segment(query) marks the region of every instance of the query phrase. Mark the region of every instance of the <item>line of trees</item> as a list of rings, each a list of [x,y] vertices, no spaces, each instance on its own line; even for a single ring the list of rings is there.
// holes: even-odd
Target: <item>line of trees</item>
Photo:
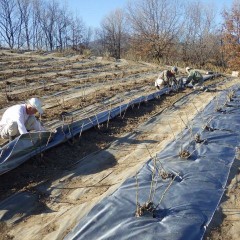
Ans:
[[[223,24],[218,23],[220,15],[217,15],[216,6],[198,1],[164,0],[131,0],[128,4],[125,10],[120,10],[114,11],[104,18],[100,29],[98,29],[97,35],[102,48],[102,52],[107,51],[114,57],[118,58],[122,57],[133,57],[134,59],[153,60],[166,64],[174,64],[178,63],[185,66],[191,64],[200,67],[216,66],[225,69],[228,67],[235,70],[239,70],[240,56],[240,0],[234,0],[231,9],[223,11]]]
[[[54,50],[57,48],[61,50],[70,46],[75,47],[88,46],[91,36],[91,30],[86,27],[81,18],[73,16],[68,10],[66,6],[60,5],[59,1],[53,0],[49,1],[43,0],[0,0],[0,34],[1,46],[9,47],[10,48],[34,50]]]
[[[95,33],[93,38],[93,31],[85,25],[80,16],[73,16],[65,5],[61,5],[59,0],[0,0],[0,40],[1,46],[18,49],[39,50],[63,50],[70,47],[82,52],[83,49],[90,49],[95,54],[101,55],[106,54],[116,58],[130,58],[142,60],[155,61],[166,64],[181,64],[185,65],[192,64],[201,67],[211,64],[211,65],[225,68],[230,67],[236,71],[240,62],[240,0],[233,0],[232,9],[223,11],[223,24],[221,25],[217,22],[216,7],[207,4],[203,4],[200,0],[193,1],[171,0],[130,0],[125,9],[116,9],[103,18],[99,28],[95,29]]]
[[[216,18],[214,8],[208,5],[204,5],[199,1],[189,2],[178,0],[141,0],[137,1],[130,1],[120,19],[116,11],[111,13],[104,18],[101,27],[98,31],[99,39],[104,39],[103,49],[110,52],[112,56],[117,57],[124,56],[127,54],[139,59],[150,60],[154,59],[160,62],[168,64],[179,62],[186,64],[192,63],[201,67],[210,62],[215,65],[221,66],[222,62],[219,58],[221,51],[221,44],[220,37],[216,22]],[[112,44],[105,44],[109,41]],[[121,22],[121,25],[115,24]]]

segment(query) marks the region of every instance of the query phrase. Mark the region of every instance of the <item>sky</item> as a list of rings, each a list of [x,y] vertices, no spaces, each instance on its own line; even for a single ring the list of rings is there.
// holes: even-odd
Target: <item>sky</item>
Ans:
[[[76,14],[81,17],[85,24],[90,27],[99,27],[102,20],[102,19],[112,11],[118,8],[124,8],[129,0],[65,0],[69,9],[74,15]]]
[[[95,27],[99,27],[102,20],[102,19],[112,11],[118,8],[124,8],[127,4],[128,0],[65,0],[66,3],[71,13],[75,15],[80,16],[83,21],[87,26],[95,28]],[[201,2],[206,3],[212,3],[217,8],[217,12],[222,10],[224,6],[228,7],[232,5],[233,0],[200,0]],[[193,0],[180,0],[183,1],[195,1]]]

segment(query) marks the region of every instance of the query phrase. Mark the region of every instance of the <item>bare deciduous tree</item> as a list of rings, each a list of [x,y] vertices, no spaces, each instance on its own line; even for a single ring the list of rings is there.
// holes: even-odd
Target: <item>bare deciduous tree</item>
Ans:
[[[31,33],[31,22],[30,24],[31,17],[30,19],[32,9],[31,0],[17,0],[18,8],[20,17],[21,29],[22,30],[19,35],[18,44],[18,46],[23,45],[26,43],[28,51],[30,49]],[[22,44],[20,44],[20,40],[22,40]]]
[[[117,10],[111,12],[109,15],[104,18],[101,24],[102,36],[106,49],[110,52],[111,56],[116,57],[114,58],[119,59],[121,58],[122,46],[125,45],[126,39],[126,29],[125,16],[123,10],[119,9],[115,9]]]
[[[69,13],[65,7],[64,8],[60,8],[58,14],[56,15],[58,15],[56,23],[56,35],[57,45],[60,50],[63,50],[66,46],[66,42],[68,31],[71,25],[71,21],[69,17],[70,14]]]
[[[150,58],[154,58],[159,61],[164,58],[168,61],[168,57],[172,54],[172,48],[175,44],[179,36],[180,30],[182,27],[182,12],[183,8],[181,1],[175,0],[142,0],[140,1],[129,2],[128,9],[128,19],[130,24],[132,28],[133,46],[141,55],[149,56]]]
[[[20,24],[20,20],[17,11],[16,1],[14,0],[0,0],[0,33],[2,37],[10,48],[13,49],[16,41],[16,37],[18,34]]]
[[[190,2],[185,5],[185,11],[184,26],[182,30],[181,38],[182,46],[181,45],[182,53],[182,58],[185,63],[192,63],[197,65],[202,66],[210,59],[211,59],[216,52],[220,50],[220,42],[215,36],[217,36],[217,31],[215,20],[214,10],[214,6],[212,6],[205,4],[204,5],[198,1],[194,2]]]
[[[82,48],[84,48],[84,37],[86,33],[86,29],[85,25],[81,19],[77,17],[71,19],[70,29],[69,34],[69,38],[68,38],[73,49],[78,51],[82,51]]]
[[[48,48],[52,51],[54,48],[56,32],[56,26],[57,18],[58,18],[57,14],[59,11],[59,4],[55,0],[51,0],[51,1],[47,3],[45,8],[42,9],[40,17],[41,25],[44,33],[46,37],[46,48]]]
[[[43,49],[44,35],[43,31],[41,27],[41,10],[44,6],[43,0],[33,0],[32,5],[33,3],[32,10],[32,25],[33,31],[32,29],[33,34],[32,39],[32,43],[33,49]]]

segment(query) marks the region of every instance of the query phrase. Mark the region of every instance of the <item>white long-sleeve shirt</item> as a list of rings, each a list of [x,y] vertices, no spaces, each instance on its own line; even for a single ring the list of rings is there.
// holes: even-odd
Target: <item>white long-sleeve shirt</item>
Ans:
[[[10,122],[17,122],[18,126],[19,133],[22,134],[27,133],[27,130],[25,126],[25,123],[30,115],[27,114],[26,109],[26,105],[24,104],[19,104],[10,107],[5,111],[0,122],[0,126],[4,125]],[[42,130],[42,126],[41,126],[40,122],[36,121],[35,124],[34,129],[37,130]]]

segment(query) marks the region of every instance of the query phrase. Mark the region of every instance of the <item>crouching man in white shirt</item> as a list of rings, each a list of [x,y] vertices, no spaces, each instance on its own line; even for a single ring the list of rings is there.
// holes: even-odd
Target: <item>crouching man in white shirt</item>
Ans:
[[[0,137],[4,139],[9,139],[10,142],[12,140],[16,137],[29,131],[33,130],[40,131],[44,131],[45,129],[41,124],[36,118],[34,115],[38,112],[39,114],[43,114],[42,105],[41,101],[37,98],[30,98],[32,99],[28,100],[26,104],[19,104],[9,107],[4,113],[0,122]]]

